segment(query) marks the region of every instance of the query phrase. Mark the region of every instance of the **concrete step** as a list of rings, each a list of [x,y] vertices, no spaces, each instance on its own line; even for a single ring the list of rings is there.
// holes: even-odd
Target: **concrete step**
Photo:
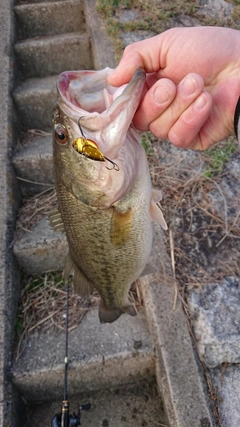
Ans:
[[[81,418],[81,426],[84,427],[110,426],[115,427],[141,427],[145,426],[154,427],[167,427],[168,425],[165,419],[162,402],[157,393],[155,384],[150,379],[141,383],[136,383],[134,387],[123,387],[112,390],[103,391],[89,395],[79,395],[70,400],[70,413],[76,412],[80,404],[91,403],[91,410],[87,411],[82,411]],[[54,415],[60,412],[60,401],[50,403],[46,402],[40,405],[31,405],[28,412],[28,422],[25,427],[47,427],[51,425],[51,420]]]
[[[52,76],[50,77],[28,79],[17,87],[13,92],[13,96],[16,106],[20,124],[23,129],[32,129],[51,130],[51,124],[52,110],[57,98],[56,83],[58,76]]]
[[[54,185],[52,149],[52,136],[49,132],[49,135],[43,136],[31,136],[32,140],[25,144],[21,145],[19,144],[13,156],[13,163],[16,173],[16,175],[19,180],[20,185],[23,197],[28,197],[40,192],[41,192]],[[27,134],[25,138],[29,138]]]
[[[75,33],[70,33],[48,37],[40,37],[24,40],[15,44],[15,49],[18,65],[18,67],[24,78],[39,77],[43,77],[58,74],[65,70],[80,69],[91,69],[93,66],[89,51],[91,50],[90,39],[87,34]]]
[[[143,312],[134,317],[124,316],[112,324],[101,325],[98,319],[98,309],[95,308],[88,312],[84,317],[78,327],[69,333],[69,369],[68,373],[69,389],[69,396],[106,389],[129,385],[152,378],[155,374],[155,360],[154,347],[151,341],[146,320]],[[14,362],[12,373],[14,384],[28,403],[53,400],[62,398],[63,392],[63,380],[65,348],[65,333],[54,334],[49,331],[48,333],[38,333],[30,337],[23,355]]]
[[[68,246],[65,234],[52,230],[48,221],[47,217],[45,217],[29,232],[25,232],[22,237],[16,240],[13,247],[13,252],[17,260],[19,266],[29,275],[36,275],[51,270],[62,270],[64,266],[67,253],[68,253]]]
[[[17,39],[21,40],[38,36],[47,36],[67,33],[76,32],[86,32],[86,26],[82,0],[67,0],[65,1],[56,1],[45,3],[33,3],[17,5],[14,8],[16,19],[17,35]]]
[[[41,3],[46,4],[46,6],[50,3],[52,3],[56,1],[57,0],[28,0],[30,1],[23,0],[19,0],[15,2],[19,5],[26,4],[36,4]],[[64,2],[66,0],[59,0],[60,2]]]

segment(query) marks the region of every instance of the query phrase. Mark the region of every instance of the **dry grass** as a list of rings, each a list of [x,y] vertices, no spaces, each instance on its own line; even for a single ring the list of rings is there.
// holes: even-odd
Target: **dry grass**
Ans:
[[[66,304],[67,292],[66,285],[61,272],[49,272],[37,277],[27,279],[27,283],[22,291],[16,328],[17,338],[17,359],[22,355],[26,347],[30,335],[37,331],[45,332],[51,330],[54,334],[61,330],[65,330],[66,316]],[[68,322],[70,331],[77,327],[86,313],[90,310],[98,306],[100,301],[100,296],[96,290],[90,295],[85,297],[81,297],[74,292],[72,286],[70,286],[69,293],[69,318]],[[142,297],[137,280],[132,286],[128,296],[136,311],[142,307]]]
[[[35,195],[34,197],[24,199],[21,207],[18,212],[18,217],[16,225],[16,238],[20,238],[25,232],[30,232],[34,227],[49,211],[57,206],[57,198],[55,189],[51,188]]]

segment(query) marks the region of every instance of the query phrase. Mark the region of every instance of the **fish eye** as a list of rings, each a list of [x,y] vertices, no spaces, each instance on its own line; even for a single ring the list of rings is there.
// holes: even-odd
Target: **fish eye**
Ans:
[[[65,128],[63,126],[59,125],[55,127],[55,138],[58,143],[62,145],[66,144],[67,140],[67,132]]]

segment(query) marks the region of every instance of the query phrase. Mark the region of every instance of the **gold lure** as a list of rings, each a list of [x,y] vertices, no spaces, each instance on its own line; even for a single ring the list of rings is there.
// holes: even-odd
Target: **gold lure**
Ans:
[[[90,139],[87,139],[83,133],[80,123],[80,122],[81,116],[78,121],[78,125],[81,132],[82,136],[76,139],[73,143],[73,147],[81,154],[93,160],[100,161],[108,161],[114,166],[111,168],[105,167],[110,170],[115,169],[113,170],[119,171],[119,168],[117,164],[106,157],[104,155],[99,149],[96,142]]]

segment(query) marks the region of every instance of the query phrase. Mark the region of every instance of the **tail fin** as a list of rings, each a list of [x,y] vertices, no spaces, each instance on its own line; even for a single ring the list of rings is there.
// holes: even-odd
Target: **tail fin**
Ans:
[[[125,313],[126,313],[136,317],[137,313],[134,308],[133,305],[130,304],[126,306],[120,308],[107,306],[101,301],[99,309],[99,318],[101,323],[111,323],[118,319],[121,315]]]

